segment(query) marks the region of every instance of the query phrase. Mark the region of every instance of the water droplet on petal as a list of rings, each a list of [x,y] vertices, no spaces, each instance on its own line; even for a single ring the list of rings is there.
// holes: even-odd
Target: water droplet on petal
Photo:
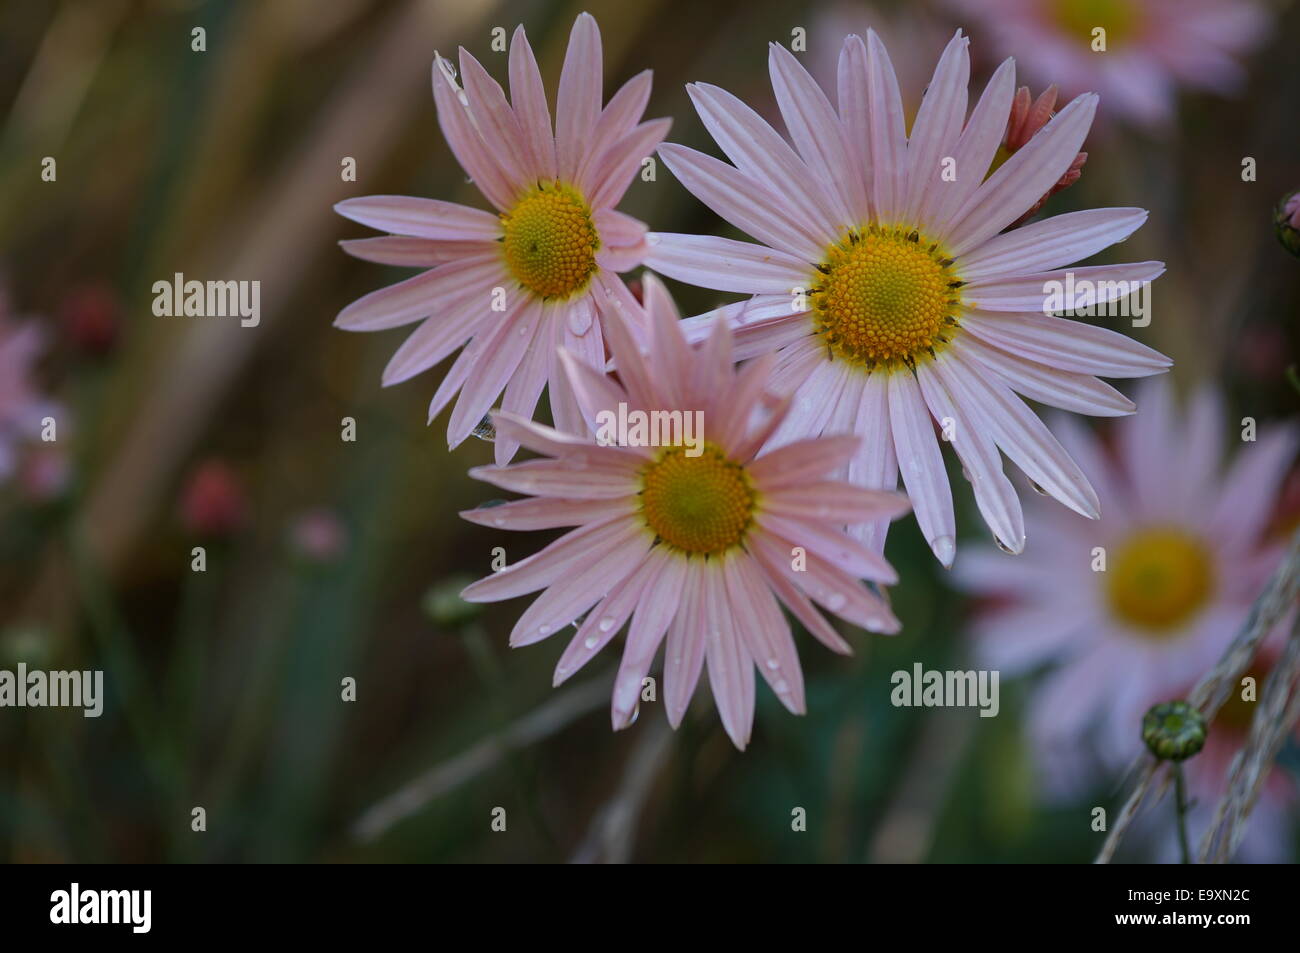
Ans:
[[[537,627],[537,632],[541,635],[546,635],[552,633],[552,626],[548,624],[542,624]]]
[[[1003,552],[1010,555],[1017,555],[1016,550],[1008,546],[1000,539],[995,536],[994,539],[997,548]]]
[[[598,623],[598,627],[601,632],[608,632],[612,630],[617,623],[617,618],[607,616],[600,619]]]
[[[591,307],[584,302],[573,307],[569,310],[568,321],[569,330],[576,335],[581,336],[587,333],[593,322],[593,315]]]
[[[599,643],[599,639],[595,635],[586,637],[583,645],[589,650],[595,649]]]
[[[771,670],[775,670],[779,668],[779,661],[775,658],[769,658],[766,662],[767,667]]]
[[[773,686],[773,690],[779,695],[784,695],[789,693],[789,684],[783,679],[779,679]]]
[[[1049,496],[1049,493],[1040,485],[1030,480],[1030,485],[1033,491],[1042,496]]]
[[[826,599],[826,604],[829,609],[833,611],[838,611],[843,608],[847,601],[844,595],[838,592],[831,592]]]

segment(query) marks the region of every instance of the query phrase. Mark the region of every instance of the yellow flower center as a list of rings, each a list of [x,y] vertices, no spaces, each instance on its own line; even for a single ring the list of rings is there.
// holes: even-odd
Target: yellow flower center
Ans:
[[[500,216],[503,226],[503,251],[508,268],[520,284],[542,298],[567,298],[585,289],[596,268],[596,254],[600,247],[599,235],[586,202],[576,189],[559,182],[541,183],[522,197],[510,211]]]
[[[1091,48],[1094,41],[1093,30],[1099,27],[1106,31],[1106,50],[1110,49],[1112,44],[1133,37],[1140,17],[1140,11],[1132,0],[1055,0],[1054,17],[1061,30]]]
[[[1202,542],[1181,530],[1173,528],[1155,528],[1136,533],[1119,549],[1107,574],[1108,594],[1112,610],[1116,616],[1156,638],[1171,636],[1207,602],[1214,580],[1210,555]]]
[[[739,544],[752,521],[755,503],[755,493],[742,466],[731,461],[715,446],[706,444],[698,456],[687,456],[684,447],[669,448],[643,470],[642,513],[647,525],[665,543],[691,554],[719,554]]]
[[[812,289],[814,324],[835,356],[871,369],[915,366],[916,361],[931,355],[948,343],[958,324],[956,316],[961,301],[957,290],[962,285],[951,269],[952,261],[913,228],[870,226],[864,231],[851,231],[839,242],[830,246]]]

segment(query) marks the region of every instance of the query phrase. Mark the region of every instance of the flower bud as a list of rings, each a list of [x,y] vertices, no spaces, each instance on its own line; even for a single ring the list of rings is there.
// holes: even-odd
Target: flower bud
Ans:
[[[1182,699],[1156,705],[1148,710],[1143,719],[1142,738],[1147,747],[1158,759],[1181,762],[1199,753],[1205,744],[1207,731],[1205,719],[1201,713]]]

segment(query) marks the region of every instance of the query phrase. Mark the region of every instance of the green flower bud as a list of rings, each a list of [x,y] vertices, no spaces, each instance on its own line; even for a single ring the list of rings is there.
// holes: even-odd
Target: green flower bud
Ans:
[[[1199,711],[1184,701],[1177,700],[1156,705],[1148,710],[1143,719],[1142,738],[1147,747],[1158,759],[1179,762],[1186,760],[1201,751],[1205,743],[1207,732],[1205,719]]]
[[[477,618],[482,612],[482,605],[465,601],[460,598],[460,592],[475,579],[470,576],[453,576],[435,584],[426,591],[422,601],[422,606],[427,616],[438,625],[453,628],[461,626]]]

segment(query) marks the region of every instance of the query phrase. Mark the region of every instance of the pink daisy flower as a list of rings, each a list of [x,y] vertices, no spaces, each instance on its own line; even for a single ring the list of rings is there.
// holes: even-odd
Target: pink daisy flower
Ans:
[[[1002,469],[1000,449],[1042,489],[1079,513],[1096,518],[1098,500],[1086,477],[1018,395],[1086,414],[1124,415],[1133,404],[1095,376],[1136,377],[1161,372],[1169,359],[1113,331],[1043,313],[1049,282],[1068,280],[1065,266],[1126,238],[1146,219],[1144,209],[1116,208],[1068,213],[1001,234],[1060,180],[1075,161],[1097,106],[1095,94],[1075,99],[986,178],[1006,131],[1015,91],[1013,63],[1003,62],[967,119],[968,41],[958,31],[941,57],[908,137],[895,72],[877,36],[847,37],[840,58],[838,112],[790,52],[774,44],[769,57],[771,80],[793,147],[746,105],[717,87],[697,83],[687,88],[703,121],[734,166],[676,144],[660,147],[665,162],[690,192],[762,244],[691,235],[651,233],[647,264],[665,275],[708,288],[755,296],[718,312],[737,327],[738,358],[777,351],[774,385],[795,392],[795,407],[776,438],[778,442],[830,432],[853,432],[864,438],[848,469],[849,480],[864,487],[893,489],[900,471],[921,528],[940,562],[950,565],[956,551],[952,494],[931,420],[939,421],[965,468],[982,515],[1004,548],[1019,553],[1025,542],[1020,501]],[[1097,302],[1115,300],[1164,271],[1159,262],[1069,268],[1082,287],[1096,281]],[[882,523],[858,531],[874,548],[882,548],[886,526]],[[694,337],[706,332],[712,314],[687,321]],[[1072,310],[1083,302],[1076,293],[1062,310]]]
[[[1153,704],[1180,696],[1219,660],[1282,555],[1276,542],[1264,538],[1270,513],[1300,440],[1293,424],[1260,429],[1256,442],[1247,442],[1222,476],[1226,416],[1219,395],[1208,387],[1197,392],[1185,416],[1174,409],[1170,387],[1163,381],[1146,384],[1140,396],[1144,412],[1117,425],[1114,453],[1073,421],[1061,421],[1062,440],[1098,485],[1109,506],[1101,521],[1089,522],[1036,500],[1029,514],[1039,532],[1033,563],[1013,560],[989,547],[971,551],[954,572],[955,581],[972,593],[997,600],[995,608],[975,620],[973,636],[983,664],[1012,675],[1055,664],[1033,694],[1028,719],[1050,791],[1076,787],[1098,762],[1118,771],[1141,749],[1140,726],[1143,713]]]
[[[496,211],[492,212],[432,199],[386,196],[349,199],[335,206],[339,214],[392,235],[341,243],[348,253],[378,263],[424,268],[419,275],[364,296],[341,311],[335,323],[346,330],[375,331],[421,322],[392,358],[383,375],[384,386],[400,383],[430,368],[464,346],[430,403],[430,421],[460,392],[449,422],[448,443],[454,447],[468,437],[504,389],[503,409],[530,417],[547,383],[553,418],[563,431],[581,427],[575,403],[565,387],[555,355],[561,345],[592,366],[604,366],[605,354],[598,303],[633,300],[622,281],[613,274],[637,267],[644,253],[645,226],[615,209],[640,167],[668,132],[669,119],[639,122],[650,93],[651,73],[647,70],[626,83],[602,109],[602,40],[595,20],[584,12],[574,23],[559,85],[554,134],[540,73],[521,25],[515,32],[509,54],[511,101],[471,54],[460,50],[461,87],[451,63],[436,54],[432,85],[441,128],[456,158]],[[509,436],[496,441],[496,461],[509,461],[518,445]]]
[[[679,725],[704,665],[726,732],[741,750],[749,741],[755,700],[755,666],[790,712],[804,713],[803,677],[782,603],[820,642],[843,654],[850,648],[813,603],[865,629],[893,633],[900,627],[885,602],[860,580],[892,584],[897,578],[884,558],[848,537],[843,525],[895,517],[908,505],[898,494],[856,488],[828,476],[847,463],[858,441],[848,436],[804,440],[767,453],[762,449],[789,409],[789,398],[774,400],[764,393],[772,358],[735,370],[730,330],[721,321],[701,348],[689,347],[668,294],[652,276],[646,276],[649,352],[643,353],[622,322],[610,322],[609,337],[621,384],[566,352],[563,357],[577,401],[590,426],[598,428],[602,412],[622,407],[630,415],[663,411],[693,414],[702,424],[700,440],[656,446],[604,445],[546,427],[505,411],[493,416],[498,431],[546,458],[470,471],[473,476],[505,489],[533,494],[533,498],[461,514],[488,527],[524,530],[577,527],[539,552],[467,587],[462,597],[471,602],[497,601],[543,590],[515,625],[509,641],[515,646],[539,642],[585,614],[556,668],[556,685],[582,667],[631,620],[613,692],[612,717],[615,730],[629,725],[636,715],[644,678],[665,639],[663,698],[670,724]]]
[[[1250,0],[950,0],[950,6],[982,23],[1004,52],[1016,54],[1028,74],[1043,83],[1059,83],[1069,94],[1095,89],[1122,115],[1137,122],[1164,123],[1172,117],[1176,93],[1180,85],[1229,95],[1244,85],[1245,73],[1237,58],[1253,49],[1264,36],[1270,19],[1265,7]],[[1105,31],[1105,51],[1093,49],[1098,27]]]

